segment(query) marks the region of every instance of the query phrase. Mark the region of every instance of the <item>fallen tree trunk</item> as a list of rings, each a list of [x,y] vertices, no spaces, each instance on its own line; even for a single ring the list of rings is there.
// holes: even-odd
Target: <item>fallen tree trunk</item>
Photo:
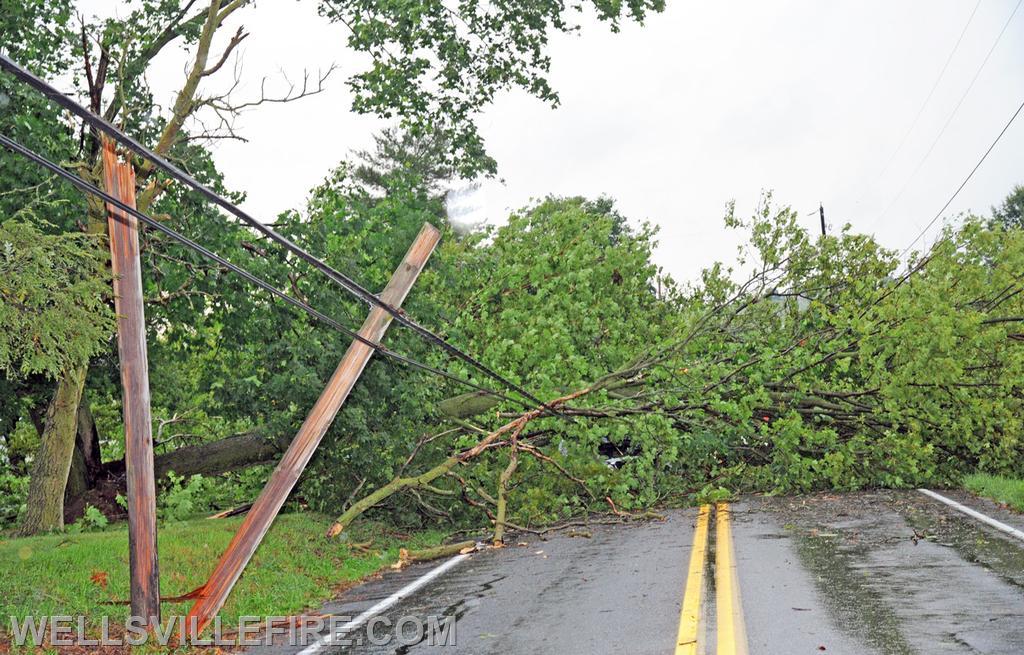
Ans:
[[[171,471],[181,476],[202,475],[214,475],[255,465],[273,462],[282,451],[275,441],[257,432],[245,433],[208,443],[185,447],[169,453],[157,455],[154,462],[157,479],[163,478]],[[65,523],[71,523],[81,517],[87,504],[97,506],[109,517],[119,516],[118,507],[115,503],[116,495],[125,493],[125,465],[123,459],[103,464],[98,470],[93,481],[86,487],[72,484],[72,479],[68,481],[64,513]],[[79,454],[76,450],[74,458],[77,462]]]
[[[440,464],[417,476],[405,477],[397,477],[352,505],[340,516],[327,532],[327,536],[332,537],[336,536],[346,529],[352,522],[366,511],[393,495],[409,489],[430,488],[432,482],[451,471],[457,466],[477,456],[486,450],[500,437],[507,434],[514,443],[530,420],[549,414],[547,408],[555,409],[568,402],[597,390],[599,385],[593,385],[554,400],[548,403],[546,407],[532,410],[521,415],[482,437],[473,447],[448,458]],[[605,384],[615,378],[612,374],[602,379],[601,384]]]
[[[198,474],[212,475],[273,461],[283,451],[276,441],[258,432],[240,434],[216,441],[180,448],[172,452],[157,455],[154,462],[155,472],[158,478],[165,476],[172,471],[178,475],[187,476]],[[118,460],[104,465],[104,473],[106,477],[114,477],[124,473],[124,460]]]
[[[507,493],[509,483],[518,465],[518,450],[516,441],[513,437],[509,455],[509,463],[500,476],[498,490],[494,536],[493,540],[494,546],[501,546],[504,542],[504,536],[506,524],[507,510]]]
[[[157,476],[163,476],[172,471],[179,475],[187,476],[197,474],[211,475],[268,462],[277,457],[283,451],[275,440],[269,438],[258,432],[237,435],[209,443],[185,447],[156,457],[154,464]]]
[[[444,417],[454,419],[464,419],[473,417],[493,409],[499,404],[501,399],[485,392],[476,391],[449,398],[440,402],[438,408]]]
[[[257,430],[198,445],[182,447],[171,452],[156,455],[154,464],[157,477],[162,477],[173,471],[177,475],[188,476],[197,474],[213,475],[273,461],[283,453],[283,447],[274,439]],[[442,415],[453,419],[471,416],[487,411],[497,405],[497,400],[480,392],[472,392],[441,401],[440,408]],[[114,477],[124,473],[124,461],[108,462],[102,466],[102,478]],[[69,491],[69,498],[77,495]],[[95,485],[91,482],[87,488]]]
[[[399,556],[399,565],[402,565],[414,562],[428,561],[445,557],[451,556],[476,549],[476,542],[471,540],[419,550],[413,550],[401,549]]]
[[[253,431],[198,445],[182,447],[174,451],[156,455],[154,463],[155,473],[158,479],[164,477],[170,472],[187,477],[193,475],[215,475],[252,466],[274,462],[284,451],[278,441],[259,431]],[[122,488],[125,465],[123,459],[102,464],[90,478],[85,477],[89,469],[80,461],[82,454],[75,450],[75,463],[67,489],[67,504],[75,510],[66,518],[72,521],[79,517],[86,503],[81,499],[102,482],[118,481]],[[497,403],[492,397],[473,392],[441,401],[441,413],[453,420],[466,416],[472,416],[492,408]],[[95,439],[95,427],[89,415],[87,422],[80,419],[79,430],[79,441],[87,434]],[[406,486],[416,486],[415,481],[410,480]]]
[[[458,456],[449,458],[436,467],[418,476],[396,478],[350,506],[336,521],[327,532],[328,537],[337,536],[357,518],[365,512],[392,495],[408,489],[426,488],[435,480],[455,468],[461,461]]]
[[[249,511],[254,504],[251,502],[219,512],[207,517],[207,519],[220,519],[227,518],[243,514]]]

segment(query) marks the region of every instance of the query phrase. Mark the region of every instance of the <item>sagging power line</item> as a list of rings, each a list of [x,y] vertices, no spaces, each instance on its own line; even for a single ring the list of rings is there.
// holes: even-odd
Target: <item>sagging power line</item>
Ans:
[[[135,139],[61,92],[51,85],[4,55],[0,53],[0,68],[39,92],[51,101],[73,113],[93,128],[105,134],[163,171],[172,178],[193,189],[206,199],[225,210],[268,238],[279,244],[316,269],[357,298],[388,313],[394,320],[412,330],[422,338],[438,346],[448,354],[464,362],[552,414],[565,416],[525,389],[408,317],[406,313],[384,302],[373,293],[348,276],[337,270],[215,192]]]
[[[907,254],[910,250],[939,219],[969,181],[1008,130],[1015,120],[1024,110],[1024,101],[1021,103],[997,136],[967,176],[943,206],[931,220],[901,253],[901,258]]]
[[[233,263],[184,235],[168,227],[146,214],[124,203],[120,200],[48,159],[0,133],[0,145],[25,158],[72,184],[84,193],[91,195],[117,208],[197,253],[238,275],[248,282],[308,314],[314,318],[392,360],[505,400],[530,408],[527,404],[487,387],[444,371],[394,351],[379,343],[367,339],[301,300],[292,296],[240,266]]]

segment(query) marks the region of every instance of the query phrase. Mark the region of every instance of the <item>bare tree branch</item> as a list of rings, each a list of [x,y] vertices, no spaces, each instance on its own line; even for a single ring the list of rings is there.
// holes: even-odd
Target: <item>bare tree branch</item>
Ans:
[[[308,71],[304,71],[301,88],[296,91],[296,85],[290,81],[285,74],[284,78],[289,88],[283,95],[275,96],[267,95],[266,88],[267,77],[261,80],[259,99],[233,104],[226,99],[230,92],[206,99],[200,103],[220,112],[237,114],[244,110],[265,104],[272,103],[284,104],[322,93],[325,89],[324,83],[337,68],[337,64],[332,64],[326,71],[318,74],[315,87],[310,84],[310,76]],[[238,86],[236,81],[231,90]]]
[[[211,75],[217,72],[224,64],[231,53],[249,34],[244,32],[244,28],[240,26],[233,37],[232,37],[217,63],[211,67],[204,70],[201,74],[203,77]]]

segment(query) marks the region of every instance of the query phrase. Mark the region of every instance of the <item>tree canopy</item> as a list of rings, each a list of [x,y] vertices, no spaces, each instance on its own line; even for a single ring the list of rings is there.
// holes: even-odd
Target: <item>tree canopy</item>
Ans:
[[[1015,228],[1019,229],[1024,228],[1024,186],[1016,185],[1000,206],[993,208],[992,212],[993,216],[993,220],[1009,228]]]
[[[569,4],[556,0],[539,0],[526,3],[491,3],[474,0],[416,2],[365,0],[320,0],[320,14],[348,28],[348,46],[372,56],[370,68],[352,77],[349,84],[355,93],[354,109],[358,112],[400,118],[402,127],[415,136],[437,135],[447,147],[446,158],[465,178],[496,171],[498,163],[488,156],[476,123],[479,114],[500,92],[519,89],[555,106],[560,97],[547,78],[552,61],[547,49],[553,34],[579,32],[582,19],[595,18],[617,31],[624,20],[643,21],[650,13],[664,10],[664,0],[631,0],[627,2],[600,0]]]

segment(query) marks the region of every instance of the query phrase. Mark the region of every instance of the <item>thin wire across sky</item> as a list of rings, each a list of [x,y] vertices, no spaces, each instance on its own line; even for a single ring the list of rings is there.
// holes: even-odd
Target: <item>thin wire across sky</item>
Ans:
[[[940,129],[921,158],[896,194],[887,204],[882,211],[871,225],[871,230],[881,222],[909,188],[932,154],[973,89],[990,59],[1019,10],[1024,0],[1018,0],[989,49],[977,68],[972,78]],[[956,49],[949,55],[951,59]]]

